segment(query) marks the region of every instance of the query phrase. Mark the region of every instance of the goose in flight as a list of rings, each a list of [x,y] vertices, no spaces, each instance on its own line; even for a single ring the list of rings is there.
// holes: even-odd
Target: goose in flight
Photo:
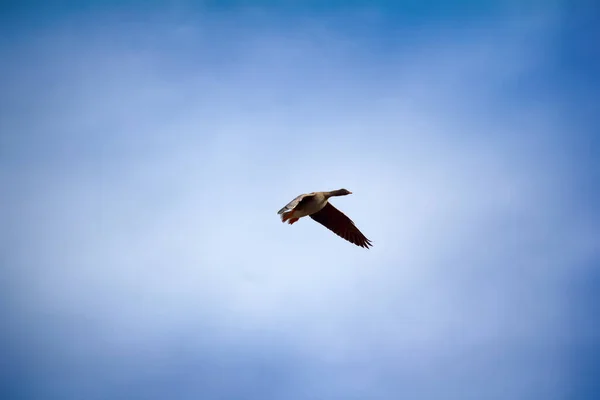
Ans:
[[[315,192],[299,195],[285,206],[278,211],[283,223],[287,222],[291,225],[298,221],[302,217],[308,216],[342,238],[360,247],[367,248],[372,245],[371,241],[365,237],[355,225],[352,220],[336,208],[328,201],[330,197],[347,195],[353,193],[345,189],[332,190],[334,191]]]

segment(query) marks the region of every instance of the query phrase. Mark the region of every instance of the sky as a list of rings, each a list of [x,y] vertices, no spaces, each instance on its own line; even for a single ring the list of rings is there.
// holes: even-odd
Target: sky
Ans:
[[[600,394],[600,309],[600,135],[598,131],[600,54],[592,39],[599,36],[598,9],[589,2],[413,2],[70,2],[5,4],[0,21],[0,374],[0,394],[7,399],[534,399],[595,399]],[[285,226],[275,213],[300,193],[347,188],[354,194],[332,200],[375,245],[368,250],[351,245],[309,219]]]

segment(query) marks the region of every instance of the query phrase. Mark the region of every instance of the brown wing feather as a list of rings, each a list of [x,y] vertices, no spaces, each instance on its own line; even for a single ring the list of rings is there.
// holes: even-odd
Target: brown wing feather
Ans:
[[[347,216],[328,202],[325,207],[316,213],[310,215],[311,218],[344,239],[358,246],[366,248],[372,245],[370,240],[366,238]]]

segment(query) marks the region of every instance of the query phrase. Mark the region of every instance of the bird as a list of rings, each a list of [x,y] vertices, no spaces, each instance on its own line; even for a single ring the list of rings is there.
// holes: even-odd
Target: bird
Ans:
[[[355,225],[353,221],[329,202],[330,198],[336,196],[345,196],[353,193],[344,188],[336,190],[330,191],[313,192],[299,195],[278,211],[282,221],[292,225],[301,218],[308,216],[340,237],[360,247],[368,249],[373,244]]]

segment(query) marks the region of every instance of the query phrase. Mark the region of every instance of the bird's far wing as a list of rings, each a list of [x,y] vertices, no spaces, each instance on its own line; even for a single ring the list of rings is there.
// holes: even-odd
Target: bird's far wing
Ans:
[[[287,211],[291,211],[292,210],[305,199],[314,196],[314,192],[306,194],[301,194],[291,201],[289,203],[279,210],[277,214],[281,214]]]
[[[331,204],[327,203],[325,207],[316,213],[310,215],[311,218],[344,239],[358,246],[366,248],[372,245],[370,240],[366,238],[354,224],[353,221]]]

